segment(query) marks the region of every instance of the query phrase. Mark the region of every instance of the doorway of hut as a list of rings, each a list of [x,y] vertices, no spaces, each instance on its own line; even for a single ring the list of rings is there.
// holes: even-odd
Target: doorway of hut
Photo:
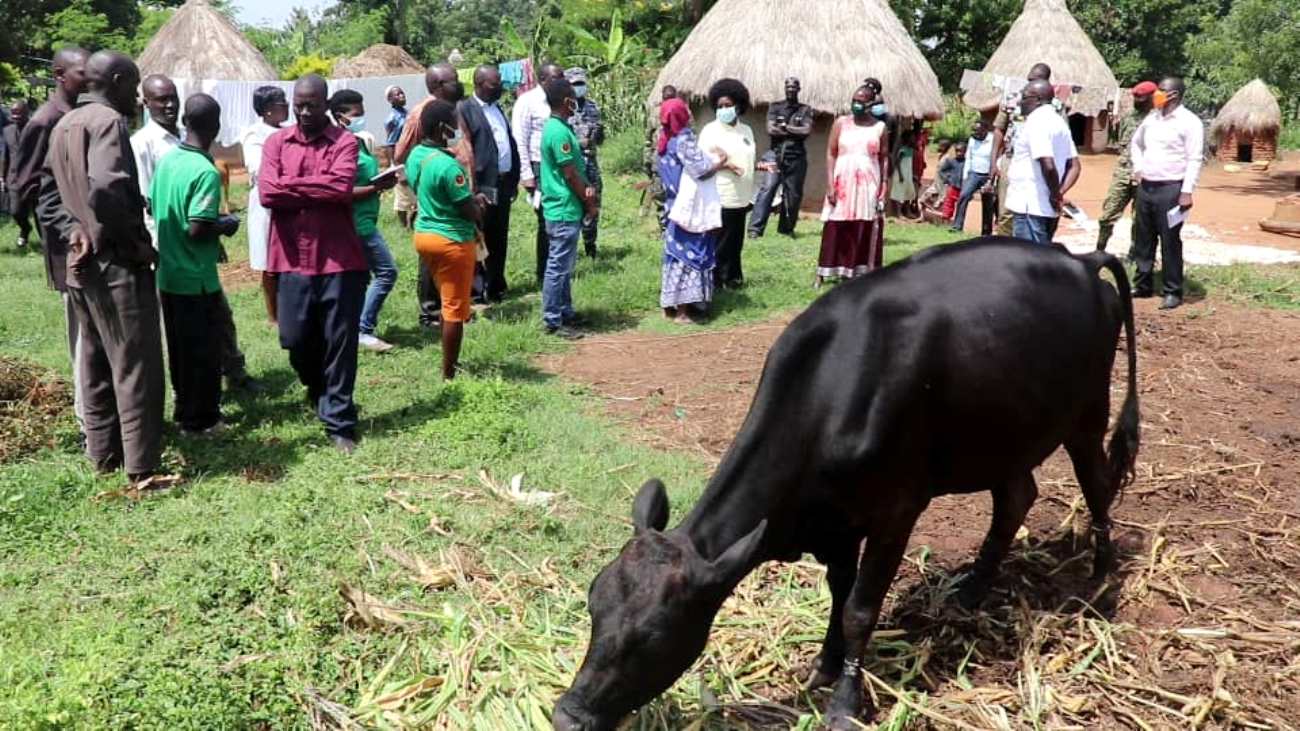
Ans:
[[[1068,118],[1069,125],[1073,141],[1076,147],[1080,150],[1090,149],[1088,136],[1089,130],[1089,118],[1081,114],[1070,114]]]

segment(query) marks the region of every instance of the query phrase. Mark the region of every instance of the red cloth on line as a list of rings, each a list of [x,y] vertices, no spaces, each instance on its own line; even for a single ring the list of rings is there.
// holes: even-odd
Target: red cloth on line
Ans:
[[[267,270],[276,273],[296,273],[310,276],[352,271],[367,271],[368,266],[352,217],[352,195],[358,160],[358,143],[354,134],[332,125],[321,134],[309,141],[296,125],[275,133],[265,142],[258,183],[261,202],[271,213]]]

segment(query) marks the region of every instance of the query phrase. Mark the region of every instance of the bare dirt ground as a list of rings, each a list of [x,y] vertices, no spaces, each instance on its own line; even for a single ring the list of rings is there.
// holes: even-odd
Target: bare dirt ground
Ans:
[[[1058,453],[1037,471],[1041,494],[994,595],[980,611],[965,613],[946,597],[954,574],[972,560],[991,518],[989,495],[938,498],[922,518],[885,612],[871,671],[884,680],[871,688],[889,712],[910,714],[909,728],[1023,728],[1027,721],[1044,728],[1300,728],[1300,317],[1274,311],[1245,309],[1209,300],[1171,315],[1157,313],[1149,300],[1138,302],[1138,334],[1143,433],[1137,480],[1114,510],[1123,565],[1102,585],[1091,583],[1086,512],[1067,460]],[[666,337],[623,335],[590,339],[544,365],[566,379],[589,385],[630,434],[658,447],[720,458],[747,411],[767,350],[784,325],[783,321],[725,331]],[[729,718],[761,728],[787,727],[809,700],[797,693],[798,676],[817,650],[817,636],[802,636],[788,658],[776,648],[790,644],[791,620],[767,604],[772,585],[818,586],[816,569],[768,564],[740,588],[740,607],[727,610],[767,627],[752,659],[781,655],[764,681],[747,689],[763,701],[729,707]],[[730,630],[715,630],[714,643],[736,641]],[[1117,369],[1114,403],[1123,397],[1123,379]]]
[[[1196,195],[1191,223],[1203,227],[1217,239],[1230,244],[1247,244],[1273,247],[1300,252],[1300,238],[1266,232],[1258,227],[1259,220],[1271,217],[1277,200],[1296,191],[1293,183],[1265,172],[1226,172],[1220,163],[1212,161],[1206,164]],[[1118,157],[1114,154],[1082,155],[1083,169],[1079,182],[1067,197],[1095,220],[1100,215]],[[977,234],[980,220],[977,198],[968,211],[967,230]],[[1288,161],[1275,163],[1274,170],[1295,169],[1300,162]],[[926,174],[932,175],[938,164],[932,160]]]

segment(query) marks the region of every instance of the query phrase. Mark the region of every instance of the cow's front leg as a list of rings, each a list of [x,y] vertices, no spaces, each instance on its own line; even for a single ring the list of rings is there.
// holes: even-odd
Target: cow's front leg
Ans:
[[[853,541],[850,547],[836,555],[827,565],[827,580],[832,596],[832,605],[826,633],[820,653],[814,663],[814,669],[806,685],[808,691],[830,686],[840,677],[845,655],[843,624],[844,607],[853,588],[857,570],[859,541]]]
[[[837,682],[827,712],[827,727],[833,731],[852,731],[861,727],[855,721],[860,718],[869,719],[875,713],[863,694],[863,663],[870,636],[878,619],[883,600],[900,564],[918,512],[908,519],[898,521],[868,538],[866,549],[860,561],[858,573],[843,611],[844,659],[841,676]]]

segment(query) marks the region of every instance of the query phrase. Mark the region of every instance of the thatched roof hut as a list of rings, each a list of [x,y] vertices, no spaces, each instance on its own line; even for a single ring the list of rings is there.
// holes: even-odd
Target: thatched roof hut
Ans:
[[[136,61],[143,75],[162,73],[174,79],[209,80],[270,80],[280,77],[276,71],[226,16],[214,8],[205,0],[188,0],[159,30]]]
[[[1221,110],[1211,125],[1211,134],[1218,143],[1219,158],[1224,161],[1255,162],[1274,159],[1276,152],[1276,144],[1282,121],[1281,109],[1277,100],[1264,81],[1257,78],[1239,89]]]
[[[717,0],[660,73],[649,104],[658,104],[660,87],[673,83],[681,93],[703,98],[713,81],[729,76],[745,82],[756,105],[760,106],[784,99],[783,81],[791,75],[802,79],[801,100],[821,113],[847,113],[853,91],[869,76],[880,79],[892,113],[904,117],[939,119],[945,112],[940,85],[930,66],[886,0]]]
[[[801,79],[801,100],[818,112],[813,133],[807,143],[809,166],[803,201],[805,209],[819,209],[825,194],[825,155],[832,115],[848,113],[852,95],[867,76],[879,79],[891,114],[903,118],[940,119],[946,110],[938,80],[922,53],[885,0],[719,0],[701,20],[660,73],[647,105],[658,105],[661,87],[672,83],[682,96],[691,99],[698,125],[713,119],[703,99],[714,81],[732,76],[747,85],[754,107],[744,119],[753,130],[760,153],[771,146],[766,130],[766,106],[784,99],[784,80],[792,75]]]
[[[395,76],[424,73],[425,69],[415,58],[399,46],[380,43],[369,47],[354,57],[340,60],[335,64],[332,75],[336,78],[362,78],[380,76]]]
[[[1025,0],[1024,9],[982,70],[988,74],[1023,78],[1035,63],[1046,63],[1053,69],[1052,82],[1078,85],[1084,88],[1080,93],[1072,95],[1069,102],[1072,112],[1095,118],[1114,98],[1114,93],[1119,85],[1112,71],[1089,37],[1069,11],[1064,0]],[[1001,101],[1001,95],[991,87],[969,90],[964,96],[965,103],[977,109],[987,111],[995,109]]]

